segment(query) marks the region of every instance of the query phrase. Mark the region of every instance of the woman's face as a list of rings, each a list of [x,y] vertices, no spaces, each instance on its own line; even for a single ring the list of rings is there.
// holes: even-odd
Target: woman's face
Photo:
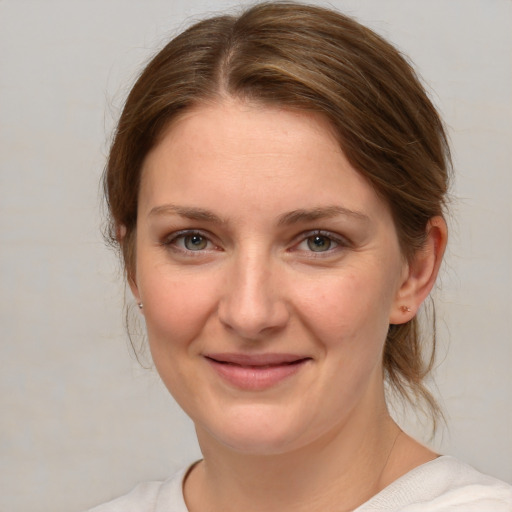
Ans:
[[[134,293],[142,303],[152,355],[158,372],[171,393],[194,421],[202,443],[219,443],[240,452],[269,454],[293,450],[366,421],[383,410],[382,352],[389,323],[401,323],[399,292],[407,274],[390,211],[368,183],[348,162],[323,117],[225,100],[222,104],[197,108],[173,124],[145,161],[139,200]]]

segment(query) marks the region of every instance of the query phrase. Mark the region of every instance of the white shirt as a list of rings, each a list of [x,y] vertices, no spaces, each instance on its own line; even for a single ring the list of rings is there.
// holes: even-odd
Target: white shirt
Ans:
[[[512,486],[480,472],[450,456],[442,456],[414,469],[395,481],[368,501],[353,511],[355,512],[512,512]],[[128,494],[112,501],[89,510],[88,512],[188,512],[183,495],[183,479],[189,469],[185,468],[169,479],[163,482],[149,482],[141,484]]]

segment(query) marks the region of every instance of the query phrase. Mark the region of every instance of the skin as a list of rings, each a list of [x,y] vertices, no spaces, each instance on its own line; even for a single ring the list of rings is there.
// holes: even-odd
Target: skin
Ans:
[[[402,323],[413,317],[434,283],[446,240],[446,228],[442,219],[432,219],[425,247],[413,261],[404,261],[389,208],[346,159],[327,123],[321,116],[247,104],[228,98],[221,103],[200,106],[174,122],[145,160],[139,197],[135,270],[131,278],[132,293],[142,302],[152,356],[163,382],[194,422],[204,459],[187,477],[184,494],[190,511],[271,510],[327,510],[336,502],[339,510],[353,509],[408,470],[436,456],[401,432],[388,415],[383,390],[382,353],[389,323]],[[297,372],[264,389],[242,389],[228,381],[212,366],[211,353],[255,357],[284,353],[303,360]]]

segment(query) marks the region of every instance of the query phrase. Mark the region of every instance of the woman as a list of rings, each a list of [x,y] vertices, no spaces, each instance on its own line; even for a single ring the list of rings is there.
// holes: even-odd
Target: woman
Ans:
[[[423,383],[432,363],[422,353],[416,314],[434,285],[448,239],[443,207],[448,186],[449,152],[442,123],[409,65],[392,46],[351,19],[328,10],[289,3],[257,5],[237,17],[221,16],[198,23],[170,42],[147,66],[129,95],[112,146],[105,178],[114,241],[121,246],[127,278],[145,321],[153,360],[165,385],[194,422],[204,459],[166,482],[142,484],[129,495],[93,510],[97,512],[136,510],[140,511],[407,510],[512,510],[512,488],[483,475],[452,458],[439,456],[404,433],[388,414],[384,384],[414,405],[421,398],[435,418],[439,408]]]

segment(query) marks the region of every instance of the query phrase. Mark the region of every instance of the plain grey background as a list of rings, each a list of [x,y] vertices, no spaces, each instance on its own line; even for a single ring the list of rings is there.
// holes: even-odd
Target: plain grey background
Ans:
[[[143,63],[172,35],[203,15],[244,3],[220,0],[0,0],[0,512],[76,512],[125,492],[141,480],[166,478],[182,465],[199,457],[192,426],[161,385],[154,370],[143,370],[132,356],[123,324],[125,294],[116,257],[104,247],[101,232],[99,181],[111,132],[126,93]],[[445,118],[452,138],[456,175],[450,245],[437,299],[440,345],[436,392],[445,408],[449,426],[440,430],[432,445],[441,451],[459,457],[480,469],[512,483],[512,265],[512,1],[505,0],[335,0],[330,5],[356,17],[393,41],[414,61]],[[426,441],[429,427],[407,412],[404,422],[408,429]]]

